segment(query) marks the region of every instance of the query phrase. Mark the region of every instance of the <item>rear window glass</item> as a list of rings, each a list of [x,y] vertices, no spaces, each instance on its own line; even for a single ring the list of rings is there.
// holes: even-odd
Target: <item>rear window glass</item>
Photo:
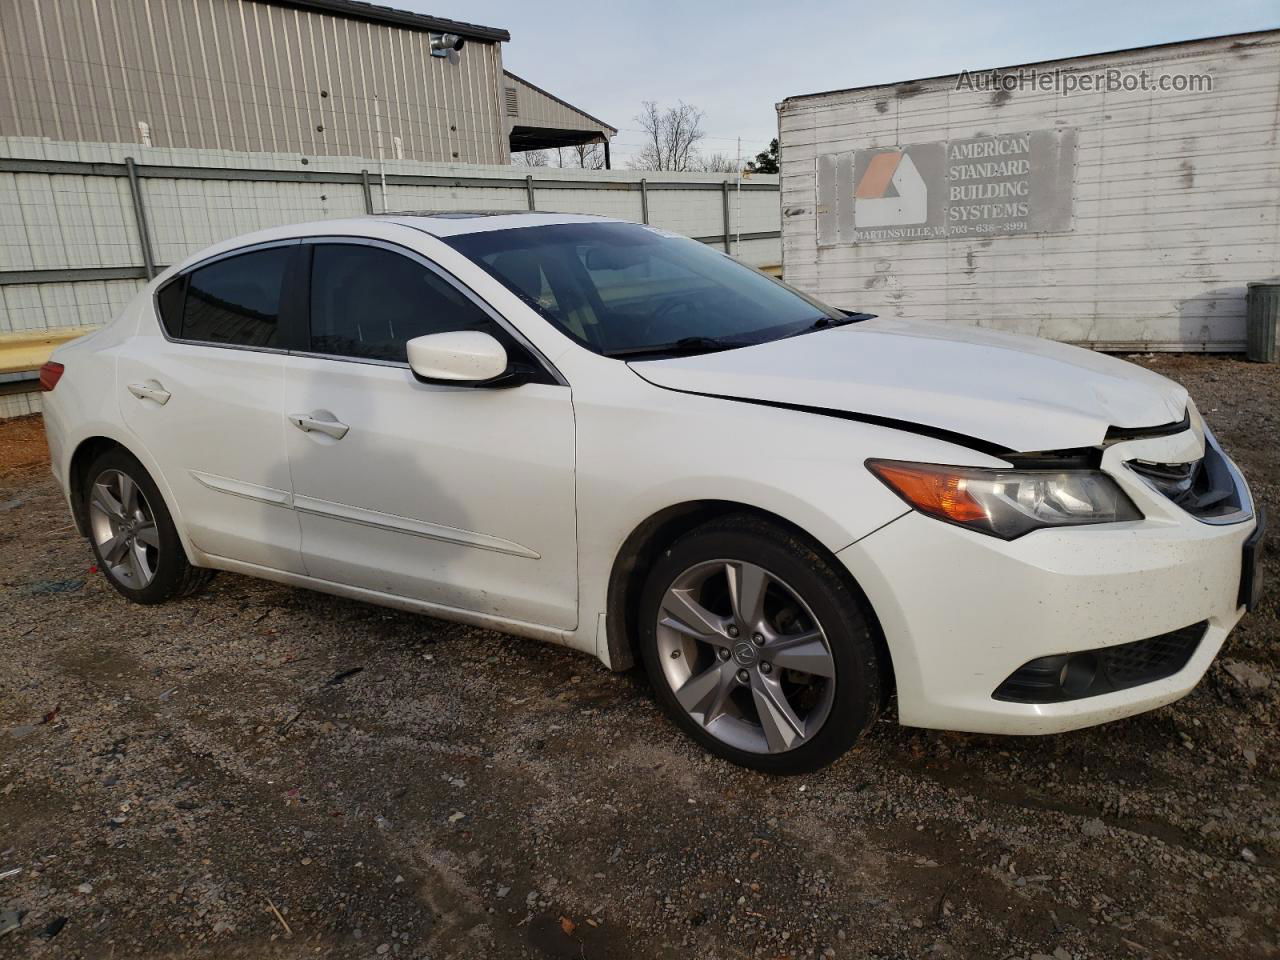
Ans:
[[[206,343],[262,347],[276,346],[278,338],[280,298],[285,268],[295,247],[283,246],[248,253],[221,260],[192,272],[189,276],[182,318],[182,338]]]

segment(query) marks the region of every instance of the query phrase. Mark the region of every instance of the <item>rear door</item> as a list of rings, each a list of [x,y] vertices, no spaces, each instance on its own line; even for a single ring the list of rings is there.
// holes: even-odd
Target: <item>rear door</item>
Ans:
[[[388,243],[336,239],[314,242],[310,286],[310,355],[286,358],[285,415],[331,424],[328,430],[287,426],[287,443],[306,566],[311,576],[469,611],[566,630],[576,626],[575,434],[570,389],[487,306],[420,255]],[[538,365],[537,381],[507,390],[425,384],[415,379],[406,362],[405,341],[420,335],[463,329],[485,330],[502,341],[510,356]]]
[[[207,554],[277,570],[302,573],[298,519],[290,507],[291,488],[285,447],[283,407],[283,362],[290,324],[301,307],[282,295],[296,270],[301,245],[295,240],[230,253],[206,262],[167,283],[156,295],[158,324],[142,323],[138,336],[120,353],[116,381],[125,421],[157,463],[193,543]]]

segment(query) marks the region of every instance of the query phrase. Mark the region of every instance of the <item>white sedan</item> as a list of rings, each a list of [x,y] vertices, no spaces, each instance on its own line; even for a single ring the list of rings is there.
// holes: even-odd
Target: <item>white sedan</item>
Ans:
[[[719,756],[769,772],[814,770],[846,751],[892,699],[903,725],[1010,734],[1056,733],[1168,704],[1193,688],[1257,593],[1261,524],[1244,481],[1179,385],[1122,361],[1056,343],[965,327],[891,320],[831,308],[694,241],[651,227],[591,217],[547,214],[443,214],[330,221],[273,229],[217,245],[165,271],[106,328],[58,349],[41,373],[53,470],[105,576],[125,598],[148,604],[193,591],[222,569],[575,647],[620,670],[642,661],[661,705],[691,737]]]

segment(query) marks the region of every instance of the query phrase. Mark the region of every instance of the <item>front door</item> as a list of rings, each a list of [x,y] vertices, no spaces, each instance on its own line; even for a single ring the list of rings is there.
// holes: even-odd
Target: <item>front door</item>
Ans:
[[[299,521],[290,506],[289,466],[285,451],[281,301],[285,277],[301,247],[294,241],[217,258],[169,282],[157,295],[159,318],[143,315],[138,333],[119,354],[116,383],[124,420],[156,462],[194,545],[208,554],[277,570],[302,574]]]
[[[552,377],[511,389],[439,386],[417,382],[406,363],[405,341],[422,334],[477,328],[494,334],[513,352],[523,347],[484,306],[422,259],[400,248],[368,242],[316,242],[312,247],[310,299],[311,354],[287,356],[284,382],[287,446],[306,569],[311,576],[458,609],[563,629],[576,627],[575,437],[570,389]]]

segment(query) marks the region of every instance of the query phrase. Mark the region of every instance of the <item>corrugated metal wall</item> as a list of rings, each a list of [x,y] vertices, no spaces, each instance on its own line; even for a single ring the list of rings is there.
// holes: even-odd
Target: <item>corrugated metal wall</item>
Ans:
[[[426,32],[246,0],[1,0],[0,5],[0,136],[33,136],[65,141],[143,143],[143,123],[152,146],[298,154],[305,156],[378,156],[378,126],[387,158],[501,164],[509,162],[500,44],[472,41],[454,58],[430,57]]]
[[[1278,276],[1280,260],[1280,31],[1041,64],[1039,70],[1148,70],[1154,74],[1207,73],[1213,77],[1213,92],[1087,92],[958,90],[956,77],[791,99],[780,110],[783,252],[786,279],[840,306],[907,317],[979,324],[1113,349],[1242,350],[1245,283]],[[959,140],[1037,130],[1076,131],[1073,214],[1069,231],[1006,236],[878,241],[818,247],[818,158],[854,150]]]

